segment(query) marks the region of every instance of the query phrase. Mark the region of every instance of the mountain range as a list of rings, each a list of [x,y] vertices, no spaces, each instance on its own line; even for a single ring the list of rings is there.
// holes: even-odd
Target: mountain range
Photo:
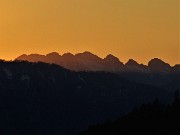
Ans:
[[[13,61],[6,61],[0,60],[0,134],[3,135],[11,134],[42,135],[55,135],[59,134],[66,135],[75,135],[88,128],[88,126],[104,122],[108,119],[114,120],[121,117],[131,111],[135,107],[137,107],[145,103],[152,103],[157,98],[166,105],[172,102],[174,93],[177,89],[180,89],[180,65],[171,66],[167,63],[157,58],[151,60],[147,65],[139,64],[131,58],[125,65],[116,57],[110,54],[103,59],[89,52],[80,53],[75,55],[68,53],[62,55],[62,56],[54,52],[46,55],[33,54],[20,56]]]
[[[33,62],[39,62],[51,63],[59,65],[67,69],[69,69],[75,71],[97,71],[118,72],[143,72],[147,73],[154,72],[161,72],[165,74],[169,72],[171,72],[170,71],[172,67],[167,63],[161,60],[162,59],[155,58],[150,61],[149,60],[148,66],[142,64],[138,64],[137,62],[132,59],[130,59],[127,63],[123,64],[118,58],[110,54],[108,55],[103,59],[99,57],[98,56],[86,51],[87,52],[79,53],[74,55],[70,53],[66,53],[60,56],[57,52],[53,52],[46,55],[34,54],[32,54],[28,55],[24,54],[16,58],[16,60],[19,60]],[[176,66],[174,67],[178,66],[180,65],[174,65]]]
[[[60,56],[57,52],[53,52],[46,55],[32,54],[28,55],[24,54],[16,58],[15,60],[22,61],[36,62],[40,62],[51,63],[56,64],[70,70],[78,72],[79,71],[99,71],[115,73],[128,80],[143,83],[152,85],[157,86],[163,88],[171,89],[175,89],[180,88],[180,65],[178,64],[172,67],[167,63],[158,58],[155,58],[149,61],[147,65],[140,64],[135,61],[136,60],[131,59],[126,63],[124,64],[116,57],[110,54],[108,55],[103,59],[95,55],[90,52],[79,53],[74,55],[70,53],[66,53]]]
[[[109,119],[113,120],[118,118],[130,111],[135,107],[137,107],[144,103],[151,103],[157,98],[164,103],[169,103],[173,100],[174,90],[172,89],[167,90],[159,87],[129,80],[118,74],[105,72],[74,72],[57,65],[40,62],[30,63],[32,62],[16,61],[10,62],[4,61],[0,61],[0,134],[3,135],[22,134],[27,135],[75,135],[88,128],[88,126],[103,122]]]

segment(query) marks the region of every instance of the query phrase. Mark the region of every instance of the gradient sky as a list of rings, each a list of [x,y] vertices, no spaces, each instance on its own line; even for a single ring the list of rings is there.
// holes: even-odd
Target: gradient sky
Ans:
[[[45,54],[54,51],[58,52],[61,54],[66,52],[77,53],[77,52],[90,51],[98,55],[103,58],[110,53],[118,57],[121,61],[126,62],[130,57],[138,61],[146,64],[151,58],[158,57],[172,64],[180,63],[180,35],[178,34],[180,30],[180,23],[178,20],[180,17],[180,4],[179,0],[0,0],[0,59],[13,59],[19,55],[26,53],[26,54],[35,53]]]

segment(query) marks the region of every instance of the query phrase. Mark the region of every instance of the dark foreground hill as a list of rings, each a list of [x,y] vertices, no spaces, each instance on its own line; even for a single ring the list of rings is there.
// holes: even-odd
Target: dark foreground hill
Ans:
[[[170,105],[167,107],[162,104],[156,100],[154,103],[150,104],[145,104],[140,107],[141,108],[135,109],[132,112],[125,116],[113,122],[109,121],[103,124],[95,125],[97,126],[92,126],[87,130],[81,133],[80,135],[128,135],[132,134],[143,135],[158,135],[171,134],[176,135],[180,134],[179,125],[180,127],[180,98],[176,96],[176,97],[172,105]]]
[[[143,103],[148,103],[153,101],[157,98],[164,103],[171,103],[174,91],[169,91],[153,86],[129,81],[121,77],[117,74],[101,72],[75,72],[67,70],[57,65],[41,63],[17,62],[10,62],[0,61],[0,135],[7,135],[21,134],[32,135],[71,135],[76,134],[94,124],[103,122],[109,119],[115,119],[120,117],[128,112],[133,108],[139,106]]]

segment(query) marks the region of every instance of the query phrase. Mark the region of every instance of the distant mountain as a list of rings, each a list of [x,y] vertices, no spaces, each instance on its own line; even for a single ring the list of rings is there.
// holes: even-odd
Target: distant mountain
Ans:
[[[160,59],[156,58],[152,59],[150,62],[149,60],[148,66],[151,72],[154,73],[162,73],[166,74],[170,72],[171,70],[171,66],[167,63],[166,63]]]
[[[142,64],[137,63],[135,60],[131,59],[125,64],[124,64],[116,57],[110,54],[108,55],[103,59],[95,55],[90,52],[79,53],[74,55],[70,53],[68,53],[61,55],[55,52],[45,55],[34,54],[26,55],[25,54],[18,57],[16,60],[33,62],[37,62],[39,61],[47,63],[53,63],[61,66],[67,69],[74,71],[100,71],[116,73],[125,78],[132,81],[148,84],[156,86],[163,88],[172,89],[180,89],[180,65],[176,65],[172,67],[167,63],[157,58],[150,60],[147,66]]]
[[[118,58],[110,54],[106,56],[103,61],[104,69],[104,71],[113,72],[119,72],[123,71],[124,67],[124,64],[121,62],[120,61]]]
[[[46,61],[48,63],[58,63],[59,59],[59,57],[61,57],[58,53],[54,52],[48,54],[43,58],[45,62]],[[23,58],[23,57],[22,56],[22,58]]]
[[[138,64],[137,62],[132,59],[128,59],[130,60],[125,64],[126,69],[125,67],[125,72],[129,72],[133,73],[133,72],[137,73],[141,72],[139,73],[149,73],[149,71],[148,67],[142,64]]]
[[[22,62],[10,62],[0,61],[0,134],[3,135],[22,134],[27,135],[74,135],[83,130],[87,129],[89,125],[92,125],[106,121],[108,119],[115,119],[120,117],[128,112],[133,108],[139,106],[143,103],[148,103],[153,101],[157,98],[164,103],[169,103],[172,101],[174,90],[168,91],[164,89],[149,85],[126,80],[118,74],[101,72],[74,72],[54,64],[48,64],[40,62],[36,63]],[[57,61],[56,57],[61,57],[64,59],[72,61],[75,57],[80,59],[85,55],[89,58],[85,58],[89,63],[97,59],[97,63],[102,61],[101,59],[89,53],[83,54],[79,54],[75,56],[71,54],[65,54],[60,56],[56,53],[52,53],[45,56],[33,55],[29,57],[37,58],[43,57],[43,59],[47,57]],[[112,56],[107,56],[107,63],[113,62],[115,65],[118,60]],[[28,57],[25,55],[22,57]],[[85,62],[84,66],[86,66]]]
[[[32,62],[38,62],[53,63],[74,71],[100,71],[117,72],[115,73],[122,72],[135,72],[154,73],[163,73],[165,74],[171,72],[172,67],[167,63],[157,58],[155,58],[150,61],[149,60],[148,66],[142,64],[138,64],[135,60],[131,59],[125,64],[124,64],[116,57],[110,54],[108,55],[103,59],[99,57],[98,56],[86,51],[87,52],[79,53],[74,55],[70,53],[66,53],[62,55],[62,56],[55,52],[46,55],[32,54],[28,55],[24,54],[16,58],[15,60],[27,61]]]
[[[119,61],[119,59],[112,55],[108,55],[107,57],[103,59],[87,51],[83,53],[79,53],[75,55],[74,55],[70,53],[63,54],[62,56],[55,52],[45,55],[34,54],[26,55],[25,54],[18,57],[15,59],[18,60],[33,62],[38,62],[53,63],[61,66],[71,70],[78,71],[100,71],[117,72],[122,71],[123,67],[124,67],[123,63]]]

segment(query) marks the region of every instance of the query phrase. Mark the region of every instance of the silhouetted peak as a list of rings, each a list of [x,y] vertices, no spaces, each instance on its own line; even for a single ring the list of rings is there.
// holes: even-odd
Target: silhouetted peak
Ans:
[[[34,53],[36,54],[32,54],[28,55],[29,57],[34,56],[43,56],[45,55],[38,54]]]
[[[15,59],[16,60],[20,60],[32,62],[40,62],[38,61],[44,62],[45,58],[46,58],[45,55],[36,54],[32,54],[28,55],[24,54],[20,56]]]
[[[90,55],[94,55],[94,54],[88,51],[84,51],[86,52],[80,53],[78,54]]]
[[[59,57],[60,56],[59,53],[55,52],[53,52],[46,55],[48,57]]]
[[[97,57],[99,57],[90,52],[86,51],[82,53],[78,53],[74,56],[86,56],[93,57],[91,56],[95,57],[93,56]]]
[[[147,66],[146,66],[142,64],[137,63],[135,60],[131,59],[129,59],[129,60],[125,65],[127,73],[128,72],[132,72],[136,73],[134,72],[139,73],[149,73]]]
[[[117,59],[120,60],[118,58],[111,54],[109,54],[104,58],[107,59]]]
[[[24,54],[20,55],[20,56],[15,59],[17,60],[23,60],[27,58],[29,56],[25,54]]]
[[[60,61],[61,56],[58,54],[60,53],[54,52],[47,54],[45,60],[45,62],[58,64],[57,63]]]
[[[110,54],[108,55],[104,58],[105,70],[108,71],[113,72],[117,72],[122,71],[122,69],[124,65],[122,62],[120,62],[118,58]]]
[[[29,55],[25,54],[20,55],[22,56],[18,56],[21,57],[27,57]]]
[[[27,56],[30,58],[35,58],[39,59],[45,57],[45,55],[35,54],[31,54]]]
[[[85,52],[76,54],[75,56],[80,59],[92,60],[97,61],[95,60],[100,60],[101,58],[96,55],[90,52],[86,51]]]
[[[155,58],[151,60],[150,60],[148,64],[148,66],[171,66],[169,64],[165,62],[160,59],[156,58]]]
[[[74,61],[74,55],[70,53],[67,53],[63,54],[60,61],[67,63],[67,62],[71,63],[70,62]],[[67,67],[66,66],[66,68],[67,68]]]
[[[107,55],[104,59],[106,61],[112,62],[116,62],[119,63],[121,61],[119,59],[111,54]]]
[[[171,66],[167,63],[166,63],[160,59],[156,58],[152,59],[151,61],[149,61],[148,65],[151,71],[153,71],[162,72],[166,70],[166,71],[170,69]]]
[[[66,57],[73,57],[75,56],[71,53],[65,53],[61,56]]]
[[[135,60],[131,59],[129,59],[129,61],[124,65],[129,66],[139,66],[139,65]]]

